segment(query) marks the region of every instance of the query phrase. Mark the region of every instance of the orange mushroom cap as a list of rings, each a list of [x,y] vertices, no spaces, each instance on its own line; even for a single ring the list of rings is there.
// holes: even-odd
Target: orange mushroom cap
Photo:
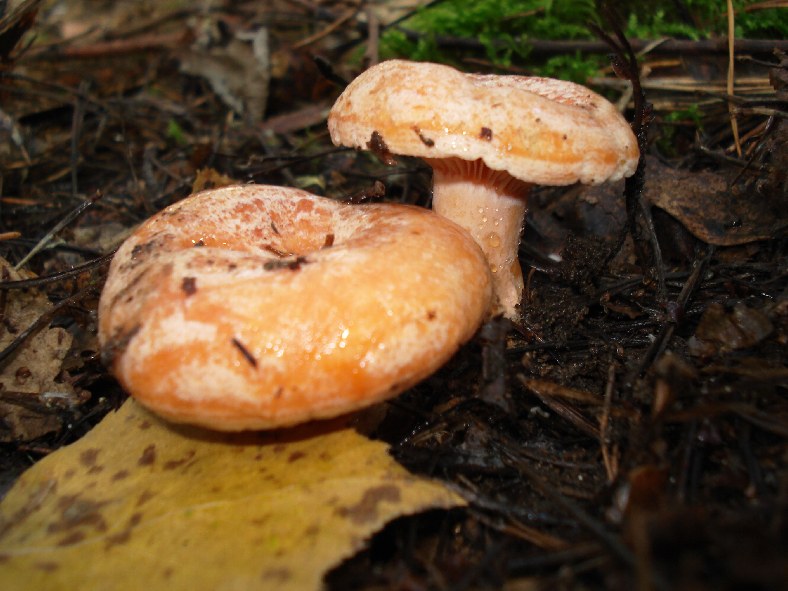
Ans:
[[[567,81],[538,77],[466,74],[446,65],[391,59],[368,69],[351,82],[333,106],[328,119],[328,127],[334,144],[367,149],[374,133],[390,153],[433,159],[456,157],[466,161],[482,160],[486,166],[531,184],[564,185],[575,183],[596,184],[634,174],[639,155],[637,141],[627,122],[609,101],[586,87]]]
[[[566,81],[535,77],[465,74],[445,65],[392,60],[374,66],[351,82],[333,106],[327,121],[334,144],[372,150],[389,162],[394,154],[424,157],[433,169],[433,210],[468,230],[486,254],[493,275],[496,310],[515,320],[524,287],[518,256],[519,237],[526,208],[526,199],[533,184],[565,185],[577,182],[595,184],[633,174],[639,158],[638,143],[627,122],[607,100],[585,87]]]
[[[142,224],[115,254],[99,306],[99,340],[103,357],[125,389],[147,407],[172,420],[223,430],[272,428],[345,413],[394,396],[438,369],[474,332],[490,308],[491,282],[483,254],[462,229],[429,211],[409,206],[374,204],[355,207],[294,189],[253,185],[231,187],[195,194],[169,207]]]

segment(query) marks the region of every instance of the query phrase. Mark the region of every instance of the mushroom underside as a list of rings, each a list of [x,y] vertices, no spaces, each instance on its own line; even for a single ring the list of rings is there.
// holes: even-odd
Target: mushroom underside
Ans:
[[[486,166],[482,160],[466,161],[459,158],[427,159],[433,170],[433,192],[432,207],[435,212],[466,229],[485,254],[492,274],[496,303],[493,313],[501,313],[512,320],[518,317],[524,285],[518,254],[521,231],[527,208],[527,201],[532,185],[516,178],[505,171],[495,171]]]

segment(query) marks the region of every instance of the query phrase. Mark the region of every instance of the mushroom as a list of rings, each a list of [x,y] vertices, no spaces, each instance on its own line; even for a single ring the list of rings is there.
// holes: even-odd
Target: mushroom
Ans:
[[[273,428],[349,412],[396,395],[438,369],[473,334],[488,312],[492,295],[492,281],[483,253],[467,234],[455,224],[419,207],[387,204],[350,205],[290,188],[248,185],[223,188],[195,194],[159,212],[136,230],[115,254],[99,304],[99,340],[103,358],[125,389],[145,406],[171,420],[224,430]]]
[[[433,210],[467,229],[484,251],[492,271],[498,312],[516,320],[524,284],[517,254],[528,194],[534,185],[596,184],[634,174],[639,156],[637,140],[623,116],[604,98],[579,84],[539,77],[464,74],[446,65],[389,60],[368,69],[347,86],[327,117],[329,130],[334,144],[373,150],[388,163],[393,163],[392,154],[422,157],[433,169]]]

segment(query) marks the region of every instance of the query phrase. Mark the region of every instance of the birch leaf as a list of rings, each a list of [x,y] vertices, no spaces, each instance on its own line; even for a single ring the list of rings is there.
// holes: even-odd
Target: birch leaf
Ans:
[[[462,505],[462,499],[439,484],[410,474],[388,456],[386,444],[369,440],[353,430],[326,423],[267,433],[222,434],[169,425],[130,400],[81,440],[48,456],[24,474],[0,504],[0,588],[48,590],[74,589],[112,591],[134,590],[271,589],[320,589],[324,573],[363,547],[370,535],[395,518],[427,509]]]

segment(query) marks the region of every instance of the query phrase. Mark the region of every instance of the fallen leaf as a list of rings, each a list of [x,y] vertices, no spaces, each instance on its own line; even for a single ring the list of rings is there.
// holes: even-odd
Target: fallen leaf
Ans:
[[[272,117],[267,118],[261,125],[262,130],[280,134],[287,134],[306,129],[321,124],[325,121],[330,109],[330,104],[323,102],[309,104],[296,110]]]
[[[29,337],[22,343],[0,370],[0,441],[27,441],[59,429],[60,423],[53,411],[49,412],[39,398],[46,396],[68,400],[76,397],[76,392],[70,384],[58,380],[64,360],[70,349],[73,339],[72,335],[61,327],[45,327]],[[43,292],[36,290],[8,290],[4,310],[4,321],[0,329],[0,351],[10,345],[20,333],[32,325],[52,308],[52,304]],[[0,271],[6,282],[31,278],[17,271],[4,259],[0,258]]]
[[[243,117],[248,124],[256,124],[261,121],[266,107],[269,90],[270,72],[268,37],[268,30],[263,27],[251,32],[238,31],[229,39],[222,39],[223,35],[211,29],[211,24],[206,24],[199,38],[191,48],[179,54],[181,71],[188,74],[201,77],[208,81],[214,91],[226,105]]]
[[[221,173],[213,168],[202,168],[197,170],[197,173],[192,185],[191,193],[197,193],[206,190],[229,186],[234,184],[238,184],[239,181]]]
[[[462,499],[438,483],[410,474],[387,454],[387,446],[334,423],[320,423],[275,432],[227,434],[169,425],[130,400],[117,412],[107,417],[84,438],[42,460],[21,477],[0,505],[0,588],[9,589],[122,591],[128,589],[164,590],[241,589],[321,589],[323,573],[362,548],[369,536],[394,518],[431,508],[461,506]]]
[[[770,238],[785,230],[788,223],[785,212],[780,210],[778,202],[771,202],[753,195],[742,194],[730,188],[724,177],[711,171],[690,171],[671,168],[654,159],[648,158],[648,178],[644,191],[646,200],[673,216],[693,235],[706,243],[723,246],[737,245]]]
[[[779,132],[775,134],[774,154],[775,162],[771,169],[769,184],[774,186],[773,196],[766,198],[770,191],[764,190],[764,195],[742,192],[739,186],[729,187],[729,179],[721,173],[710,170],[684,170],[671,167],[650,156],[646,156],[646,179],[643,196],[649,203],[667,213],[681,224],[693,236],[709,244],[724,246],[745,244],[778,236],[788,228],[785,200],[784,166],[777,164],[776,159],[784,154],[786,141],[778,142]],[[608,237],[616,236],[626,221],[626,210],[623,198],[624,181],[591,186],[580,186],[543,191],[535,197],[545,205],[529,211],[529,227],[535,228],[528,241],[541,242],[541,250],[548,250],[564,243],[567,232]]]
[[[748,307],[741,302],[736,304],[732,310],[727,310],[720,303],[711,303],[704,312],[700,320],[694,336],[689,339],[688,343],[692,354],[698,356],[707,356],[715,354],[720,351],[731,351],[754,346],[773,333],[774,327],[768,316],[762,311]]]

